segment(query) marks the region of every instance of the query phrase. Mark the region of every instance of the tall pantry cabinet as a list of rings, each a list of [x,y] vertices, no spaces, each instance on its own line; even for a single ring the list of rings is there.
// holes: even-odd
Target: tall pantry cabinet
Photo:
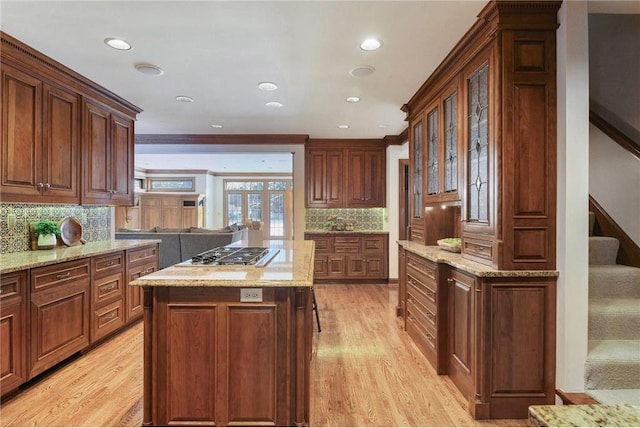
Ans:
[[[431,245],[457,229],[451,227],[451,221],[439,219],[436,223],[437,230],[426,228],[425,224],[434,224],[434,220],[425,218],[439,205],[458,204],[460,208],[463,257],[499,269],[555,269],[556,133],[556,66],[555,35],[559,2],[528,2],[492,1],[481,11],[478,21],[403,108],[409,121],[410,151],[412,178],[412,199],[411,240]],[[453,142],[459,147],[451,150]],[[451,177],[457,169],[456,180]]]

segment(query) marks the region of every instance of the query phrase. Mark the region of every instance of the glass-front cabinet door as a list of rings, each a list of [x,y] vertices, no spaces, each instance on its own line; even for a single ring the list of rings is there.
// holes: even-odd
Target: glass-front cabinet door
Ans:
[[[444,153],[443,166],[444,178],[443,183],[444,189],[444,193],[449,194],[458,193],[458,106],[458,91],[456,89],[444,99],[443,106],[443,115]]]
[[[427,155],[426,163],[427,167],[427,195],[430,197],[439,193],[439,171],[440,145],[439,122],[438,108],[437,107],[427,113],[427,129],[428,141],[426,153]]]
[[[422,140],[423,134],[423,127],[422,120],[413,125],[412,135],[413,137],[413,149],[411,158],[412,164],[412,176],[413,180],[412,197],[412,218],[416,218],[419,219],[423,217],[423,153],[424,149]]]

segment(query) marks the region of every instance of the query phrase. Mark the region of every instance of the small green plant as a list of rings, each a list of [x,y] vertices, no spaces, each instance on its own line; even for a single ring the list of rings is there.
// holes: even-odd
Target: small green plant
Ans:
[[[37,236],[46,235],[50,235],[52,234],[58,236],[61,234],[61,231],[57,224],[52,221],[48,220],[42,220],[35,223],[34,230]]]

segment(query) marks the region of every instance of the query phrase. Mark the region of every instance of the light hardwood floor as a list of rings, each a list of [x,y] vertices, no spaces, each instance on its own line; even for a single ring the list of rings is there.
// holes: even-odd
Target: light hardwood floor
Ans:
[[[526,420],[474,421],[466,411],[465,400],[446,376],[438,376],[410,339],[395,316],[396,288],[379,285],[332,285],[316,285],[316,294],[320,310],[322,333],[314,333],[312,368],[311,420],[312,426],[529,426]],[[0,426],[140,426],[142,419],[142,327],[140,323],[43,378],[0,406]]]

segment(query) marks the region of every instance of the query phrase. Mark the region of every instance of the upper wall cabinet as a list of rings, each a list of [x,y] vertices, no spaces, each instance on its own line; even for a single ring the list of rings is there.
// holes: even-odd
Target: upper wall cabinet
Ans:
[[[2,173],[0,184],[0,190],[3,201],[26,202],[79,203],[80,197],[77,168],[69,168],[78,164],[79,97],[71,92],[44,82],[31,74],[3,63],[2,70]]]
[[[317,140],[306,143],[305,151],[306,167],[305,171],[306,179],[306,206],[312,208],[357,208],[384,207],[386,203],[386,147],[383,143],[376,141],[344,140]]]
[[[402,108],[408,115],[412,136],[410,156],[414,194],[413,204],[419,203],[418,192],[422,189],[423,207],[414,206],[414,217],[419,208],[435,211],[438,204],[460,204],[463,257],[500,269],[517,270],[555,269],[556,199],[556,30],[558,26],[557,15],[561,2],[490,1],[481,12],[478,20],[407,104]],[[424,229],[425,242],[429,243],[433,223],[425,218]],[[423,154],[416,150],[420,141],[424,147]],[[416,171],[425,171],[423,176],[416,175]],[[420,126],[424,133],[415,132]],[[450,224],[449,218],[442,224]]]
[[[0,199],[5,202],[125,205],[132,205],[134,118],[141,110],[110,92],[8,35],[1,32],[0,62],[1,78],[1,102]]]
[[[123,117],[99,104],[86,101],[84,110],[83,167],[84,172],[83,193],[83,203],[88,204],[123,205],[133,206],[133,188],[134,166],[133,156],[134,146],[134,127],[133,120]]]

